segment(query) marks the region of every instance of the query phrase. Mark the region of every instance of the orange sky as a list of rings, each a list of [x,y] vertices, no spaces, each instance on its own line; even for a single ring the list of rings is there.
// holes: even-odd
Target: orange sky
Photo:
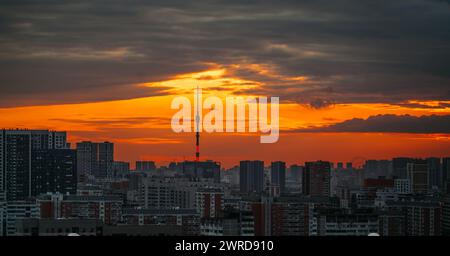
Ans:
[[[265,85],[260,82],[244,80],[234,77],[231,71],[221,68],[213,68],[204,72],[181,74],[166,81],[140,84],[135,86],[152,87],[167,87],[168,95],[126,100],[91,103],[5,108],[0,108],[0,122],[4,128],[20,128],[65,130],[69,132],[69,142],[75,143],[82,140],[111,141],[116,144],[116,159],[133,162],[137,160],[154,160],[161,164],[186,159],[194,159],[194,133],[176,134],[170,129],[170,119],[176,111],[169,108],[173,97],[184,95],[192,98],[193,88],[197,85],[202,86],[205,96],[214,95],[223,99],[234,91],[244,88],[257,88]],[[222,133],[212,134],[203,133],[201,139],[201,159],[211,159],[222,162],[224,166],[229,167],[237,164],[242,159],[284,160],[289,163],[300,163],[310,160],[353,161],[358,163],[369,158],[384,159],[396,156],[411,156],[418,157],[450,155],[450,136],[434,134],[413,134],[403,133],[399,134],[371,133],[297,133],[288,131],[294,129],[328,125],[357,117],[362,118],[380,114],[412,115],[416,116],[436,114],[450,114],[450,108],[414,108],[385,104],[339,104],[319,109],[300,104],[284,101],[280,97],[280,127],[282,131],[278,142],[274,144],[259,144],[259,134],[226,134]],[[265,75],[279,78],[277,74],[262,66],[250,65],[249,67],[257,70]],[[308,77],[285,77],[284,80],[308,81]],[[440,102],[420,102],[420,104],[434,106]],[[411,101],[407,103],[418,103]]]

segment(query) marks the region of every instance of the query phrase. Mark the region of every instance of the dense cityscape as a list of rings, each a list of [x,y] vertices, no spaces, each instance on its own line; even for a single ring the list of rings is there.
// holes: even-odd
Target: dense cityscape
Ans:
[[[448,175],[450,171],[450,157],[444,158],[429,157],[422,159],[399,157],[387,160],[366,160],[361,167],[342,162],[332,163],[324,160],[288,165],[283,160],[268,163],[260,160],[242,160],[233,168],[225,169],[217,162],[209,160],[174,162],[166,166],[159,166],[153,161],[135,161],[135,168],[130,169],[130,163],[115,160],[114,143],[85,141],[70,145],[66,131],[30,130],[21,129],[11,130],[2,129],[0,135],[0,234],[4,236],[66,236],[70,235],[93,236],[283,236],[366,236],[373,233],[382,236],[438,236],[450,234],[450,189]]]

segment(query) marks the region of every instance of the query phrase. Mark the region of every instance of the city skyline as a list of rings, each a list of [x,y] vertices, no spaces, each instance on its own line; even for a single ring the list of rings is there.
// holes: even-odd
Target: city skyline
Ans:
[[[224,171],[220,163],[214,161],[194,160],[171,163],[167,166],[156,166],[154,162],[138,161],[136,169],[131,169],[129,163],[115,159],[115,143],[86,141],[76,142],[76,149],[70,149],[66,131],[15,129],[0,131],[0,236],[113,236],[117,235],[222,236],[364,236],[372,234],[384,236],[435,236],[448,235],[450,230],[450,179],[450,157],[422,159],[399,157],[387,160],[366,160],[361,168],[356,168],[352,162],[332,164],[328,161],[310,161],[300,165],[287,165],[282,160],[269,163],[259,160],[239,160],[239,166]]]
[[[207,141],[218,135],[202,133],[203,151],[201,158],[202,161],[209,160],[218,161],[226,168],[237,166],[242,159],[253,160],[262,160],[267,163],[279,161],[283,161],[290,165],[295,164],[302,164],[306,162],[320,160],[329,161],[333,163],[344,162],[342,163],[352,162],[355,167],[360,167],[365,160],[377,159],[378,160],[387,160],[397,157],[423,158],[436,157],[444,158],[448,156],[448,152],[446,144],[442,146],[431,147],[437,151],[430,150],[430,145],[426,143],[421,143],[420,139],[428,140],[427,135],[415,134],[413,139],[408,136],[403,137],[397,134],[378,134],[372,137],[368,134],[363,134],[368,137],[368,142],[379,150],[378,154],[364,154],[362,153],[353,155],[348,152],[339,152],[339,148],[343,145],[350,146],[353,134],[330,133],[325,136],[325,138],[318,137],[321,142],[326,143],[330,137],[335,144],[326,149],[316,145],[311,148],[314,152],[296,155],[286,156],[283,151],[277,152],[279,148],[285,146],[279,142],[270,146],[263,145],[259,143],[259,135],[249,135],[246,139],[248,144],[254,144],[255,147],[265,148],[262,153],[256,152],[252,154],[235,154],[235,156],[229,157],[211,154],[208,150],[217,151],[214,145],[220,145],[220,141]],[[67,131],[68,137],[68,141],[73,149],[77,143],[88,141],[97,143],[110,142],[116,144],[116,160],[128,162],[134,167],[136,161],[153,161],[160,166],[166,166],[172,162],[191,161],[195,160],[195,132],[180,135],[174,133],[174,136],[181,137],[185,140],[185,144],[174,143],[174,147],[182,149],[183,154],[172,152],[166,155],[148,155],[144,153],[147,151],[152,152],[161,150],[155,149],[141,149],[144,154],[137,154],[133,150],[141,148],[139,141],[131,144],[123,143],[121,139],[116,139],[109,137],[84,137],[80,140],[75,141],[72,137],[70,131]],[[227,135],[228,144],[231,140],[230,151],[233,143],[240,144],[244,135]],[[397,143],[404,143],[405,150],[398,149],[390,150],[387,145],[396,145],[401,146]],[[388,140],[388,144],[383,141],[378,141],[380,135],[386,139],[395,136],[398,141],[394,142]],[[304,138],[307,143],[314,144],[313,140],[317,137],[309,138],[310,134]],[[418,140],[417,147],[411,150],[411,140]],[[357,148],[363,149],[366,145],[358,145],[352,144]],[[8,128],[12,130],[21,128]],[[34,130],[31,127],[27,130]],[[280,137],[283,137],[282,132]]]

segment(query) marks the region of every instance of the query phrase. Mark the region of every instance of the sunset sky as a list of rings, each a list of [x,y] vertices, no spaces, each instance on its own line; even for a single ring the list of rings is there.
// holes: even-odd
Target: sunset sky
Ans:
[[[291,164],[312,160],[349,161],[360,163],[366,159],[385,159],[397,156],[425,157],[430,156],[450,156],[450,2],[442,0],[361,1],[357,0],[329,2],[320,0],[308,1],[173,1],[128,1],[125,7],[121,1],[6,1],[0,1],[0,128],[18,128],[67,130],[71,144],[84,140],[115,142],[116,161],[154,160],[162,165],[170,162],[195,159],[195,133],[176,134],[170,128],[171,117],[177,111],[170,108],[171,102],[177,96],[192,97],[194,88],[199,85],[207,96],[276,96],[280,98],[280,140],[274,144],[259,144],[259,133],[201,133],[201,159],[213,159],[229,168],[244,159],[283,160]]]

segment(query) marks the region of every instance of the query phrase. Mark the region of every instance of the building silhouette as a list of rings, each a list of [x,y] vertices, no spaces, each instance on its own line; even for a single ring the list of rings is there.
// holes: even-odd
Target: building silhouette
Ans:
[[[330,196],[331,165],[330,162],[320,161],[314,162],[305,162],[305,169],[303,173],[302,188],[303,194],[313,196]]]
[[[450,179],[449,180],[450,168],[450,157],[446,157],[442,159],[442,168],[440,178],[442,186],[443,191],[447,191],[447,186]]]
[[[0,197],[4,198],[9,201],[20,200],[24,200],[36,194],[35,185],[32,178],[40,175],[34,167],[35,162],[32,160],[37,158],[37,154],[46,154],[45,150],[55,150],[68,149],[70,145],[66,141],[66,132],[59,132],[44,130],[6,130],[4,129],[0,131]],[[50,179],[53,177],[47,177]]]
[[[212,161],[203,161],[199,162],[195,161],[185,161],[180,163],[180,168],[182,172],[185,176],[197,179],[213,179],[215,183],[220,183],[220,163]]]
[[[243,193],[261,193],[264,189],[264,162],[257,160],[255,161],[240,161],[240,191]]]
[[[402,157],[395,157],[397,158],[393,158],[392,162],[393,170],[393,176],[396,178],[403,179],[407,178],[407,164],[413,160],[412,158]]]
[[[429,190],[429,182],[428,165],[426,160],[418,159],[414,159],[407,163],[407,179],[410,181],[413,194],[414,193],[427,193]]]
[[[96,142],[84,141],[77,144],[77,168],[78,180],[81,181],[85,179],[90,176],[97,178],[106,178],[112,176],[112,170],[114,159],[114,144],[109,142],[98,143]]]
[[[69,149],[51,149],[47,150],[39,150],[33,153],[32,158],[32,162],[33,168],[31,178],[32,182],[31,193],[34,196],[47,193],[76,194],[77,190],[77,177],[76,172],[77,170],[76,151]]]
[[[135,167],[136,171],[154,171],[156,170],[156,166],[154,161],[136,161],[136,165]]]
[[[286,163],[281,161],[271,162],[271,167],[270,171],[271,177],[271,184],[279,186],[281,192],[282,194],[285,190],[286,184]]]

